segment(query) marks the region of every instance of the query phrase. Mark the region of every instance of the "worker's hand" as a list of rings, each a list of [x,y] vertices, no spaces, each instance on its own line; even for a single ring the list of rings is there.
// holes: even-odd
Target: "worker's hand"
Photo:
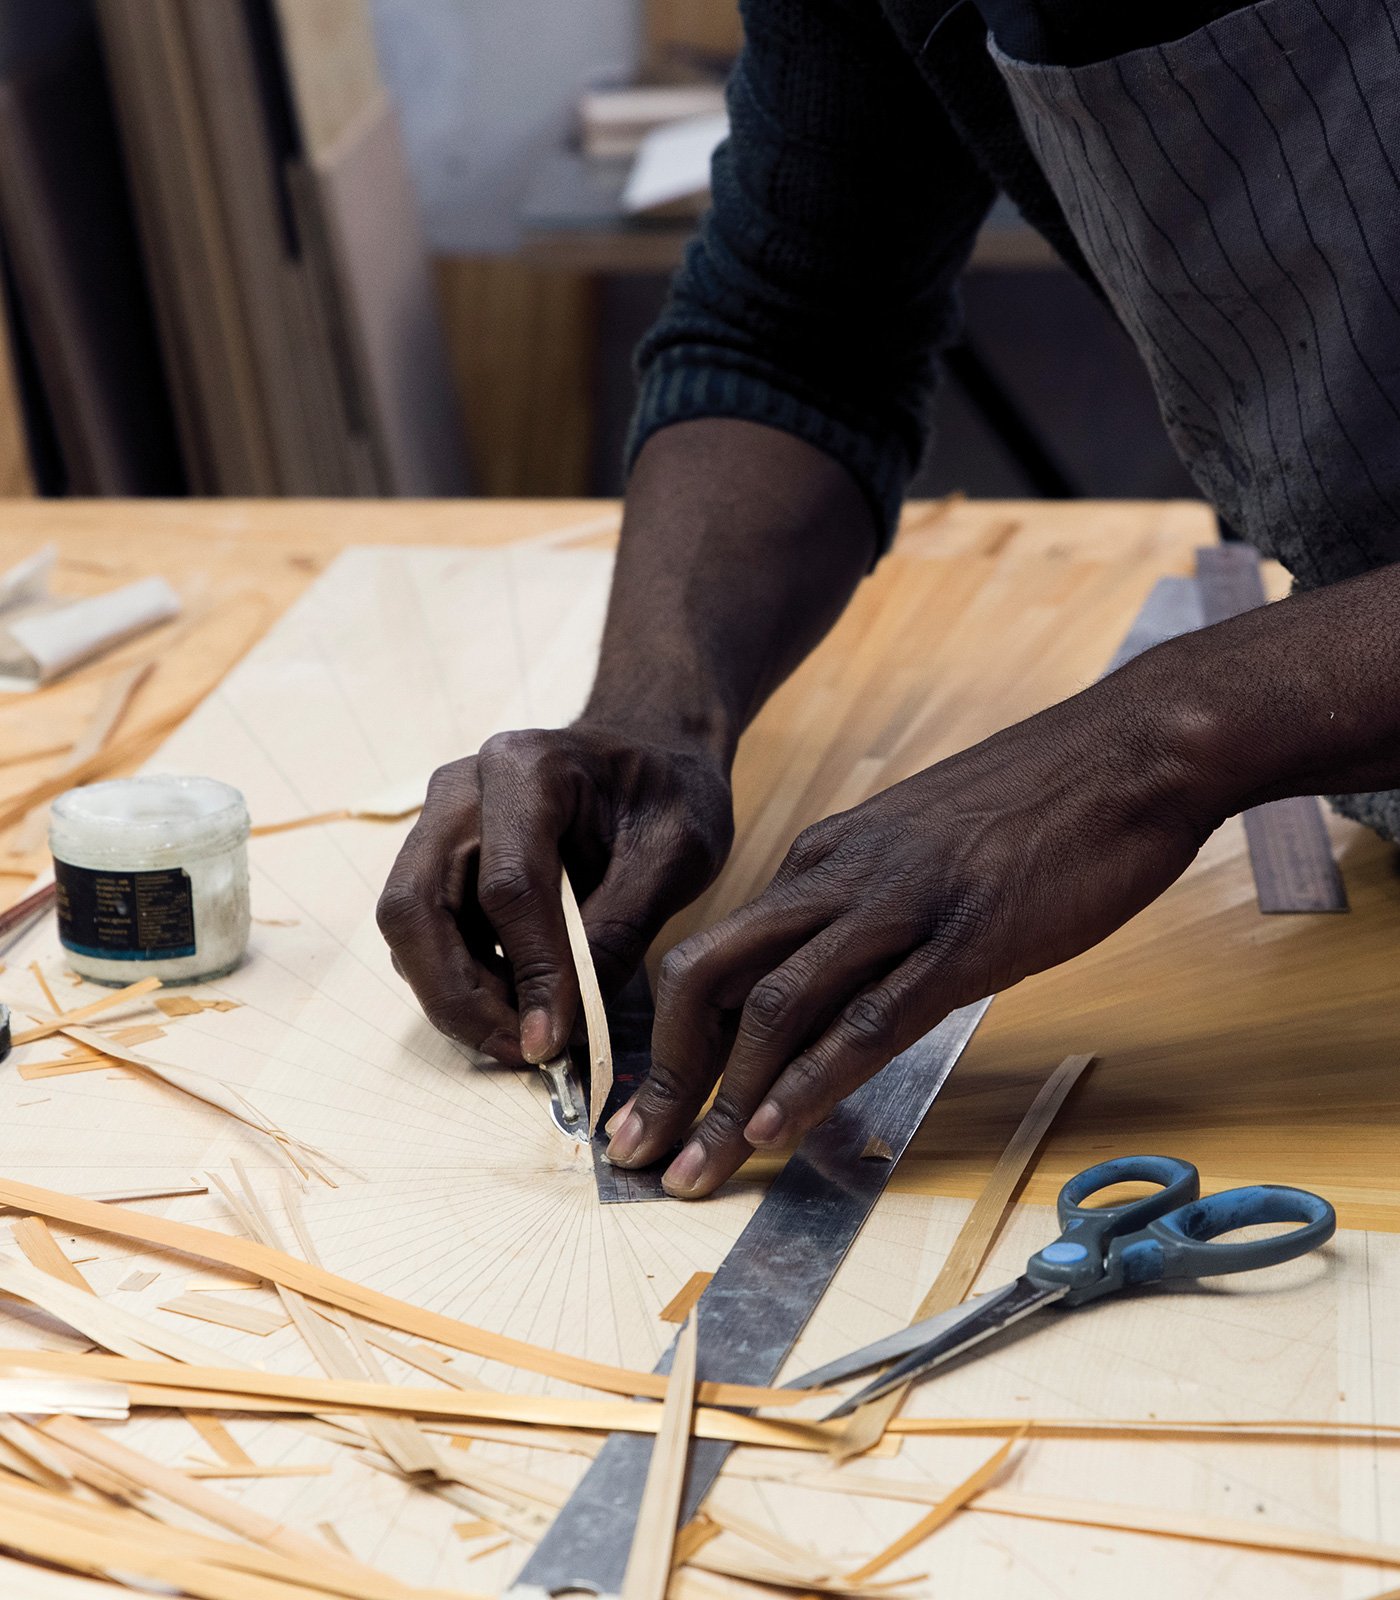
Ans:
[[[477,755],[445,766],[433,776],[421,817],[403,846],[378,905],[378,921],[395,959],[433,1024],[450,1037],[507,1063],[548,1061],[565,1047],[577,1010],[578,992],[560,904],[561,859],[567,861],[604,991],[623,985],[668,917],[695,897],[717,873],[732,840],[732,810],[727,772],[710,753],[628,737],[604,728],[577,725],[565,730],[505,733],[491,738]]]
[[[1109,681],[801,833],[767,891],[708,931],[689,938],[668,955],[662,967],[651,1074],[631,1105],[611,1123],[613,1159],[626,1166],[654,1161],[684,1135],[718,1078],[717,1098],[665,1175],[668,1191],[682,1197],[703,1197],[732,1174],[754,1149],[791,1143],[827,1116],[837,1103],[953,1010],[1074,955],[1099,941],[1156,897],[1184,870],[1218,820],[1141,697]]]

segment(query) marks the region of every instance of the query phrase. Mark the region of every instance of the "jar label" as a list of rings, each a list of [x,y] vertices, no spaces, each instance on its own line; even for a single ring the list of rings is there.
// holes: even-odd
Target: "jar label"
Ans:
[[[127,872],[83,868],[55,860],[59,939],[65,948],[88,957],[130,961],[188,956],[196,954],[195,923],[190,875],[182,868]]]

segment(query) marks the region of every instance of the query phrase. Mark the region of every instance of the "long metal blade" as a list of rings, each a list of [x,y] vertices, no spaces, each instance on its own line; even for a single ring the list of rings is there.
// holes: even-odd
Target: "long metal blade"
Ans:
[[[846,1100],[804,1140],[772,1185],[698,1303],[700,1379],[770,1385],[963,1050],[990,1003],[988,999],[954,1013]],[[644,1435],[612,1434],[509,1591],[510,1600],[537,1600],[575,1588],[606,1597],[619,1595],[653,1444]],[[698,1440],[692,1445],[681,1521],[691,1518],[713,1485],[732,1446],[722,1441]],[[861,1159],[871,1137],[885,1141],[894,1159],[878,1162]],[[670,1350],[655,1370],[669,1372]]]
[[[815,1369],[783,1385],[791,1389],[812,1389],[844,1381],[872,1368],[900,1358],[924,1346],[946,1331],[959,1325],[990,1297],[983,1293],[935,1316],[920,1321]]]
[[[1023,1276],[1014,1283],[985,1297],[978,1309],[884,1372],[881,1376],[831,1411],[825,1420],[834,1420],[849,1415],[861,1406],[927,1374],[932,1369],[1028,1316],[1039,1308],[1061,1299],[1068,1292],[1067,1285],[1044,1289]]]

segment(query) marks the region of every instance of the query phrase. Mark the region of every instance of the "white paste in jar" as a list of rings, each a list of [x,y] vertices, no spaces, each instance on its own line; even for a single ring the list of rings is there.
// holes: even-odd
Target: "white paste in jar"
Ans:
[[[243,959],[251,921],[246,848],[250,819],[240,791],[210,778],[156,775],[109,781],[67,791],[53,802],[49,835],[58,883],[59,937],[74,971],[97,982],[124,985],[151,975],[171,983],[190,983],[223,975]]]

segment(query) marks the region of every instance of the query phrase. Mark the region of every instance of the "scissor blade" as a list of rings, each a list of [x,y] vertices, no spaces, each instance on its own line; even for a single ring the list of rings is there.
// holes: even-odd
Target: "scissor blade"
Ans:
[[[806,1373],[781,1386],[790,1389],[812,1389],[840,1382],[887,1362],[895,1360],[923,1347],[946,1330],[960,1325],[971,1312],[981,1306],[989,1296],[985,1294],[973,1298],[935,1316],[925,1319]]]
[[[975,1309],[890,1368],[862,1390],[836,1407],[824,1420],[834,1420],[849,1415],[859,1407],[925,1375],[929,1371],[1015,1323],[1041,1307],[1059,1300],[1069,1290],[1064,1286],[1041,1288],[1023,1276],[1007,1287],[983,1297]]]

